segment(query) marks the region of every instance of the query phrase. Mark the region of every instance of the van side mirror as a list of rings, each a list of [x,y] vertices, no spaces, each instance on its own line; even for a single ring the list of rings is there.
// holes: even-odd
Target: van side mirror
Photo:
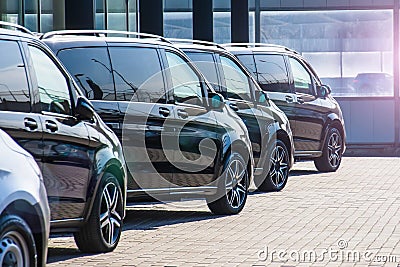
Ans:
[[[269,97],[267,93],[263,91],[256,90],[255,93],[255,95],[256,103],[262,105],[266,105],[269,101]]]
[[[322,85],[317,87],[317,96],[321,98],[325,98],[326,97],[330,94],[331,94],[331,88],[327,85]]]
[[[85,98],[81,97],[78,97],[77,103],[75,109],[75,115],[78,119],[83,120],[89,120],[93,119],[95,112],[93,107],[89,101]]]
[[[209,105],[211,109],[221,109],[223,108],[225,103],[224,104],[224,99],[222,95],[218,93],[212,92],[208,92],[208,99]]]

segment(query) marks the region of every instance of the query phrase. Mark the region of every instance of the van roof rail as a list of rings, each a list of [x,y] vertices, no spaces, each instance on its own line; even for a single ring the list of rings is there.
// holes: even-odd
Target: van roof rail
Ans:
[[[173,43],[181,43],[196,44],[208,46],[213,46],[221,49],[226,50],[224,47],[219,44],[213,42],[198,40],[187,39],[173,38],[169,38],[167,39]]]
[[[6,29],[13,28],[14,30],[22,32],[27,34],[34,35],[32,32],[25,27],[17,24],[3,21],[0,21],[0,28],[4,28]]]
[[[153,38],[158,40],[164,42],[171,44],[171,42],[167,40],[168,39],[158,35],[144,33],[132,32],[128,31],[108,30],[61,30],[59,31],[53,31],[46,33],[41,36],[41,39],[48,39],[57,36],[75,36],[79,35],[83,36],[108,37],[106,36],[110,34],[114,34],[127,35],[128,37],[132,36],[135,36],[139,38]]]
[[[279,48],[298,54],[298,52],[289,48],[285,46],[273,44],[261,43],[229,43],[225,44],[222,44],[223,47],[244,47],[248,48],[255,47],[264,47]]]

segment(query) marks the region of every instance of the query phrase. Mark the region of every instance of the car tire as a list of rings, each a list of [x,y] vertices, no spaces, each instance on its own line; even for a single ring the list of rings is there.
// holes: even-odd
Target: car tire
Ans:
[[[37,254],[35,242],[33,235],[29,227],[25,221],[21,218],[17,216],[11,215],[6,215],[0,219],[0,266],[27,266],[32,267],[37,266]]]
[[[280,191],[284,188],[287,182],[289,174],[289,170],[290,160],[288,150],[286,146],[283,141],[276,139],[274,145],[270,148],[267,156],[267,160],[269,169],[267,174],[265,178],[258,187],[258,190],[263,192]]]
[[[244,207],[247,199],[249,180],[249,175],[246,162],[242,156],[238,153],[235,152],[230,154],[225,162],[221,176],[219,177],[218,200],[208,200],[207,203],[209,208],[214,214],[223,215],[231,215],[240,213]]]
[[[81,229],[74,234],[75,241],[79,249],[83,252],[89,252],[100,253],[113,251],[116,247],[119,241],[122,232],[123,214],[123,200],[121,188],[119,183],[114,175],[110,173],[105,173],[98,190],[95,199],[89,219]]]
[[[341,132],[337,128],[333,127],[329,129],[327,137],[324,146],[322,156],[314,160],[314,163],[319,172],[332,172],[336,171],[339,167],[342,159],[343,147],[343,140]]]

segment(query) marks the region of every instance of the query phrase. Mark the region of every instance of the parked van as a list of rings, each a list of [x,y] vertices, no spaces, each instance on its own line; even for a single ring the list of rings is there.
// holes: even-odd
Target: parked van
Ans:
[[[190,198],[206,197],[209,209],[216,214],[236,214],[242,210],[246,202],[249,185],[253,176],[253,162],[251,146],[247,130],[244,124],[230,108],[224,104],[224,98],[212,89],[198,70],[182,52],[162,37],[152,35],[117,31],[88,31],[62,31],[46,33],[42,38],[67,68],[102,118],[114,131],[122,141],[130,175],[128,186],[128,197],[135,202],[147,195],[162,201]]]
[[[9,134],[17,143],[34,157],[41,169],[51,211],[51,232],[73,232],[79,250],[89,252],[110,252],[117,246],[121,233],[125,211],[126,193],[126,169],[120,142],[113,132],[109,129],[95,112],[89,101],[83,96],[72,78],[47,46],[25,28],[18,25],[0,22],[0,26],[10,29],[0,29],[0,52],[2,56],[0,63],[0,128]]]

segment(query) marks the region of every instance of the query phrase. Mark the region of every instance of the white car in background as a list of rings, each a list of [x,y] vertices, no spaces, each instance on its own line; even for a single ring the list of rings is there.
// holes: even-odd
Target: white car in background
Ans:
[[[37,266],[44,266],[46,262],[49,231],[50,210],[49,209],[46,191],[43,183],[43,179],[39,168],[32,156],[18,145],[5,132],[0,130],[0,236],[0,266],[22,266],[26,267]]]

